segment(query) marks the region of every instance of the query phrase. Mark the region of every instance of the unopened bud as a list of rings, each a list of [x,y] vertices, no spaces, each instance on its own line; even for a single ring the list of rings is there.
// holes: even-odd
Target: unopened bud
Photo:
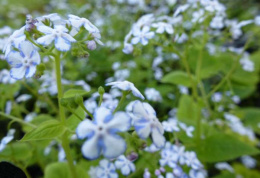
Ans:
[[[98,93],[101,95],[103,95],[105,92],[104,88],[101,86],[98,88]]]
[[[83,97],[78,94],[77,93],[74,97],[74,99],[75,103],[79,104],[83,103]]]
[[[91,41],[87,41],[87,48],[90,50],[95,50],[97,46],[95,41],[93,40],[89,40]]]
[[[36,19],[32,19],[34,18],[29,14],[27,14],[26,17],[26,23],[25,27],[26,31],[30,31],[29,32],[33,29],[35,28],[35,23],[38,21]]]
[[[60,102],[61,106],[66,107],[67,107],[69,102],[68,101],[67,99],[63,98],[59,100],[61,101]]]

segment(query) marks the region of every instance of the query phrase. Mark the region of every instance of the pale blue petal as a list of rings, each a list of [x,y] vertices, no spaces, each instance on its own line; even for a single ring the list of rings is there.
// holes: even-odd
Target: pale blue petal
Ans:
[[[76,129],[76,133],[78,137],[78,138],[82,139],[87,137],[91,138],[93,136],[95,127],[96,127],[90,120],[86,119],[84,121],[80,122],[77,128]]]
[[[52,34],[54,29],[53,29],[50,27],[43,25],[39,25],[41,26],[37,26],[38,31],[39,31],[45,34]]]
[[[20,53],[16,51],[11,51],[8,55],[7,57],[7,61],[11,66],[16,68],[17,67],[22,67],[20,66],[24,64],[22,62],[22,57]]]
[[[19,68],[12,68],[10,71],[10,76],[15,79],[18,80],[22,79],[24,77],[26,70],[26,68],[25,67],[21,67]]]
[[[36,71],[36,67],[34,66],[29,66],[31,67],[26,67],[25,76],[25,78],[29,78],[33,76],[34,75]]]
[[[91,138],[84,142],[84,144],[82,146],[81,150],[84,157],[91,160],[96,159],[100,156],[101,150],[101,149],[98,144],[98,137],[95,136]]]
[[[56,37],[55,40],[55,45],[56,49],[60,50],[58,51],[64,51],[62,52],[66,51],[69,51],[71,47],[71,46],[70,42],[65,39],[61,37]]]
[[[31,56],[31,54],[34,50],[35,49],[31,42],[25,41],[19,44],[19,48],[20,52],[22,52],[24,55],[25,56],[28,58],[32,57]]]
[[[104,107],[100,107],[96,109],[94,113],[94,122],[98,124],[99,123],[103,124],[105,121],[105,119],[107,123],[108,121],[109,120],[113,118],[111,110],[108,109]]]
[[[122,112],[117,112],[116,114],[115,112],[113,119],[107,124],[107,128],[108,127],[112,129],[116,129],[116,130],[121,132],[126,131],[130,128],[131,124],[131,119],[126,113]]]
[[[55,38],[55,36],[51,34],[47,35],[46,35],[42,37],[41,37],[36,40],[37,42],[38,43],[42,45],[47,46],[51,44],[51,43]]]
[[[124,140],[120,137],[116,135],[109,134],[109,135],[104,136],[104,146],[103,153],[105,157],[110,158],[114,158],[122,154],[123,154],[126,149],[126,144]]]

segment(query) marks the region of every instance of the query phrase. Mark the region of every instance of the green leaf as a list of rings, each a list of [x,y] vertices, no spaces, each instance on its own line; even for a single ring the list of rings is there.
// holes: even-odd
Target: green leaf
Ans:
[[[66,120],[66,123],[67,127],[73,131],[75,130],[78,125],[81,121],[73,114]],[[81,108],[83,107],[79,107],[75,110],[75,114],[76,113],[83,119],[84,119],[86,115],[83,109]]]
[[[213,177],[214,178],[236,178],[235,174],[225,171],[222,172],[222,173],[218,175]]]
[[[70,176],[69,169],[67,163],[63,162],[58,162],[54,163],[48,164],[44,171],[44,177],[47,178],[70,178],[69,174]]]
[[[191,120],[195,121],[198,116],[199,113],[197,112],[200,112],[198,104],[195,103],[192,98],[188,95],[182,95],[180,99],[178,108],[177,113],[177,115],[178,119],[184,121]]]
[[[63,96],[63,98],[71,98],[76,96],[74,95],[78,95],[83,96],[87,94],[88,92],[84,90],[78,89],[71,89],[67,91],[66,91]]]
[[[33,119],[30,123],[34,124],[34,125],[38,126],[42,123],[48,120],[55,120],[55,118],[47,114],[41,114],[39,115],[38,115],[35,117]],[[29,126],[25,125],[23,125],[23,130],[24,132],[28,132],[32,130],[33,129]]]
[[[70,173],[68,164],[64,162],[55,162],[57,163],[52,163],[48,165],[45,169],[44,174],[45,174],[44,177],[47,178],[70,178]],[[78,178],[87,178],[89,177],[86,170],[84,169],[80,166],[75,166],[77,177]]]
[[[195,78],[196,77],[192,76],[192,80],[190,79],[189,75],[186,73],[182,71],[176,71],[172,72],[164,76],[161,81],[165,83],[169,83],[178,85],[182,85],[187,87],[191,87],[192,83],[192,82],[193,79],[195,82]]]
[[[236,174],[241,175],[241,177],[250,178],[256,178],[260,177],[260,172],[256,170],[252,170],[247,168],[241,164],[239,164],[235,163],[233,166],[233,167],[235,170]]]
[[[243,118],[245,125],[250,127],[253,128],[254,131],[260,134],[260,130],[259,126],[260,120],[260,109],[258,108],[243,108],[238,111],[243,113],[242,119]]]
[[[259,154],[260,152],[259,150],[237,139],[236,138],[226,134],[217,134],[208,137],[204,140],[202,140],[202,141],[198,148],[196,148],[199,159],[206,162],[216,162],[232,160],[239,157],[243,155],[252,155]]]
[[[15,159],[17,161],[25,161],[32,156],[32,150],[31,146],[27,143],[16,142],[14,143],[8,144],[2,152],[0,152],[0,158],[2,158],[7,160],[11,160]]]
[[[20,140],[23,141],[40,140],[48,139],[52,139],[62,135],[65,131],[66,129],[61,123],[56,120],[50,120],[45,122],[44,122],[37,128],[25,134],[25,136]]]

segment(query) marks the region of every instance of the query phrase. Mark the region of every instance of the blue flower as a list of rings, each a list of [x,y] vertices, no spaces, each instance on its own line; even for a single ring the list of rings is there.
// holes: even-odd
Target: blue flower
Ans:
[[[149,137],[150,134],[154,143],[156,147],[161,148],[163,147],[165,143],[165,139],[163,135],[164,131],[162,124],[161,124],[156,116],[156,113],[152,107],[147,103],[143,103],[139,101],[135,101],[135,103],[133,105],[133,113],[135,116],[134,122],[133,124],[138,135],[143,139],[145,139]]]
[[[111,82],[106,84],[106,86],[112,86],[112,88],[118,88],[124,91],[132,91],[133,95],[140,98],[144,100],[145,99],[143,95],[140,92],[134,85],[133,83],[126,81],[120,81],[116,82]]]
[[[114,158],[124,153],[126,147],[126,143],[121,137],[116,134],[119,132],[123,132],[128,130],[131,125],[131,120],[126,113],[122,112],[116,112],[113,117],[111,110],[104,107],[100,107],[95,110],[94,115],[94,120],[92,121],[86,119],[79,124],[76,131],[78,138],[82,139],[87,138],[87,141],[83,144],[82,149],[83,156],[89,159],[96,159],[102,154],[107,158]]]
[[[7,136],[3,137],[3,138],[0,143],[0,152],[4,149],[9,142],[13,140],[15,131],[15,129],[10,129],[7,134]]]
[[[99,33],[99,29],[91,23],[88,19],[79,17],[71,14],[68,15],[70,24],[78,30],[81,26],[84,26],[85,29],[89,31],[89,33]]]
[[[126,176],[130,174],[130,173],[135,171],[135,165],[123,155],[122,155],[120,156],[119,156],[115,162],[115,166],[119,169],[121,169],[121,173]]]
[[[8,39],[8,40],[5,45],[3,49],[3,51],[5,54],[5,58],[6,58],[8,54],[9,54],[12,49],[12,47],[14,47],[18,48],[19,44],[26,39],[26,37],[24,33],[25,28],[24,25],[21,29],[14,31],[14,32]]]
[[[150,28],[148,26],[144,26],[142,29],[142,31],[139,27],[135,26],[133,28],[133,36],[134,36],[131,41],[131,43],[135,45],[136,44],[140,42],[144,46],[148,44],[148,39],[150,39],[154,37],[155,33],[150,31]]]
[[[40,63],[40,56],[36,49],[35,48],[31,43],[27,41],[24,41],[20,43],[19,48],[19,52],[17,51],[12,51],[8,54],[7,59],[8,63],[10,64],[12,68],[10,72],[11,77],[18,80],[23,78],[24,76],[27,78],[31,77],[35,74],[36,70],[36,66]]]
[[[112,163],[107,160],[101,160],[98,167],[96,169],[96,174],[98,178],[118,178],[118,174],[116,173],[116,169],[113,163]]]
[[[55,41],[55,47],[60,51],[69,51],[71,47],[71,43],[76,42],[76,40],[66,32],[68,32],[68,29],[61,25],[58,25],[54,26],[54,29],[50,27],[43,25],[37,26],[37,28],[40,32],[41,32],[45,34],[45,36],[43,36],[37,39],[37,43],[41,44],[42,45],[47,46],[51,44],[54,39]]]

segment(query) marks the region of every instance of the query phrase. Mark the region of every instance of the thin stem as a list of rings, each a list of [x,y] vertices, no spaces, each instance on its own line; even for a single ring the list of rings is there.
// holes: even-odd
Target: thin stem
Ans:
[[[191,82],[192,88],[192,93],[193,99],[196,99],[198,97],[197,94],[196,84],[193,79],[192,76],[191,71],[189,67],[187,57],[188,59],[188,53],[187,55],[188,51],[188,47],[190,45],[187,45],[187,47],[185,49],[185,54],[182,59],[186,72],[187,72]]]
[[[64,109],[61,104],[60,101],[60,100],[63,96],[62,86],[61,81],[61,77],[60,62],[60,52],[58,52],[58,53],[55,57],[55,67],[57,87],[58,92],[58,96],[59,110],[59,116],[62,123],[65,124],[65,114]]]
[[[113,114],[117,111],[119,110],[122,105],[122,104],[124,101],[126,97],[131,91],[123,91],[122,96],[119,102],[119,103],[113,112]]]
[[[79,106],[90,116],[93,120],[93,115],[87,110],[83,103],[79,103]]]
[[[29,126],[33,128],[37,128],[37,126],[33,124],[26,122],[23,120],[10,115],[4,113],[0,111],[0,115],[7,118],[12,120],[16,122],[18,122],[25,125]]]
[[[226,75],[220,82],[220,83],[213,88],[207,96],[207,98],[210,98],[218,89],[222,87],[222,86],[230,77],[233,73],[237,67],[239,63],[239,60],[242,56],[244,52],[247,48],[251,40],[251,38],[250,38],[245,45],[242,52],[241,53],[236,61],[234,61],[232,66],[230,70]]]
[[[67,107],[68,110],[75,115],[78,119],[82,121],[83,120],[77,113],[73,111],[74,110],[69,107]]]
[[[59,111],[59,116],[62,124],[65,125],[65,114],[64,109],[61,105],[60,100],[63,96],[62,86],[61,81],[60,58],[60,53],[59,50],[57,54],[55,57],[56,80],[57,84],[58,95]],[[68,137],[68,133],[66,132],[65,132],[62,137],[62,145],[65,152],[69,167],[71,176],[73,178],[77,178],[75,168],[73,164],[73,160],[70,149]]]
[[[103,94],[100,94],[99,102],[98,106],[100,107],[102,103],[103,99]]]
[[[42,51],[46,51],[47,50],[40,45],[34,42],[29,35],[27,35],[27,39],[36,46],[40,48]]]
[[[62,146],[66,155],[66,159],[67,159],[70,171],[71,177],[76,178],[77,178],[77,176],[75,168],[73,162],[73,160],[70,149],[68,137],[68,132],[65,132],[63,136],[62,137]]]

